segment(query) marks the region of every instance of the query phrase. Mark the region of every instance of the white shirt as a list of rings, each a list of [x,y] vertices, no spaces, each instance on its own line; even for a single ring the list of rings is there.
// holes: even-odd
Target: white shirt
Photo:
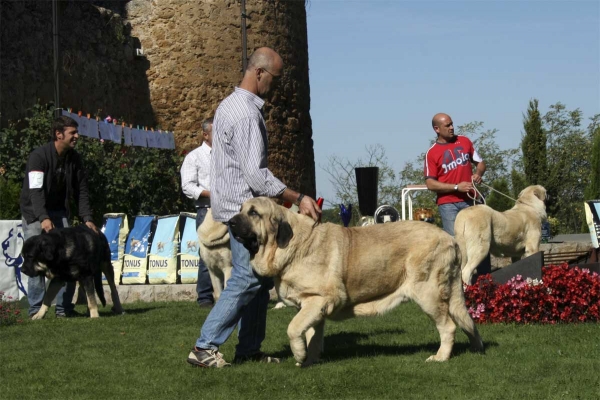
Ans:
[[[185,158],[181,167],[181,184],[183,193],[189,198],[196,200],[198,200],[202,191],[205,190],[210,191],[210,174],[211,152],[211,148],[205,141],[203,144],[189,153]]]

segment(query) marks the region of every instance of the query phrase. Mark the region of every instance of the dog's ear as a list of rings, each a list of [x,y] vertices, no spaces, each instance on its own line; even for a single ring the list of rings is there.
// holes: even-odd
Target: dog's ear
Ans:
[[[55,249],[54,244],[50,238],[46,236],[42,236],[37,244],[38,248],[38,253],[43,259],[43,260],[48,262],[54,260],[54,251]]]
[[[293,236],[293,232],[291,227],[288,222],[283,220],[279,220],[278,225],[278,229],[276,238],[278,247],[282,248],[286,247]]]
[[[545,189],[541,186],[537,185],[534,190],[534,195],[542,201],[548,200],[547,199],[547,193]]]

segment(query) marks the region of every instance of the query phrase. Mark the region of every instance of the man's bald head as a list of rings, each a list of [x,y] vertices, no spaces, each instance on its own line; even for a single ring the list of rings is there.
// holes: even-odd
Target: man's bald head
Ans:
[[[437,113],[432,119],[432,126],[438,137],[438,142],[446,143],[451,142],[455,139],[453,122],[451,117],[444,113]]]
[[[270,48],[266,47],[261,47],[253,52],[248,61],[246,72],[251,71],[257,68],[261,68],[265,69],[270,72],[275,71],[279,71],[283,68],[283,63],[282,59],[277,52]]]
[[[433,116],[432,121],[432,127],[435,129],[436,126],[440,126],[441,125],[445,122],[447,121],[451,121],[451,117],[448,115],[444,113],[438,113]]]

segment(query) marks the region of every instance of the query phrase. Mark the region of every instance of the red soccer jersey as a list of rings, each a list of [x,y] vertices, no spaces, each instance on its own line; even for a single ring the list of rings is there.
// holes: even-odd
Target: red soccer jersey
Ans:
[[[425,159],[424,172],[425,179],[435,179],[441,182],[457,184],[465,181],[470,182],[473,174],[471,160],[478,162],[483,161],[475,150],[471,141],[465,136],[457,135],[455,141],[451,143],[434,143],[432,147],[427,151]],[[468,193],[453,192],[450,193],[437,194],[437,205],[465,201],[469,201]]]

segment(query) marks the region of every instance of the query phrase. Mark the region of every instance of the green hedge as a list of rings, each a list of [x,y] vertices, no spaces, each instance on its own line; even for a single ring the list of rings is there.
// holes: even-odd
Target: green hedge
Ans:
[[[112,142],[80,136],[76,149],[82,156],[87,173],[90,197],[96,223],[101,223],[103,214],[109,212],[123,212],[133,216],[143,214],[165,215],[187,211],[193,211],[193,203],[182,194],[180,186],[180,176],[179,171],[184,155],[172,150],[126,146]],[[28,156],[33,149],[49,141],[53,114],[52,107],[36,104],[31,110],[30,116],[22,121],[10,122],[7,128],[0,130],[0,181],[1,219],[20,219],[19,196]]]

